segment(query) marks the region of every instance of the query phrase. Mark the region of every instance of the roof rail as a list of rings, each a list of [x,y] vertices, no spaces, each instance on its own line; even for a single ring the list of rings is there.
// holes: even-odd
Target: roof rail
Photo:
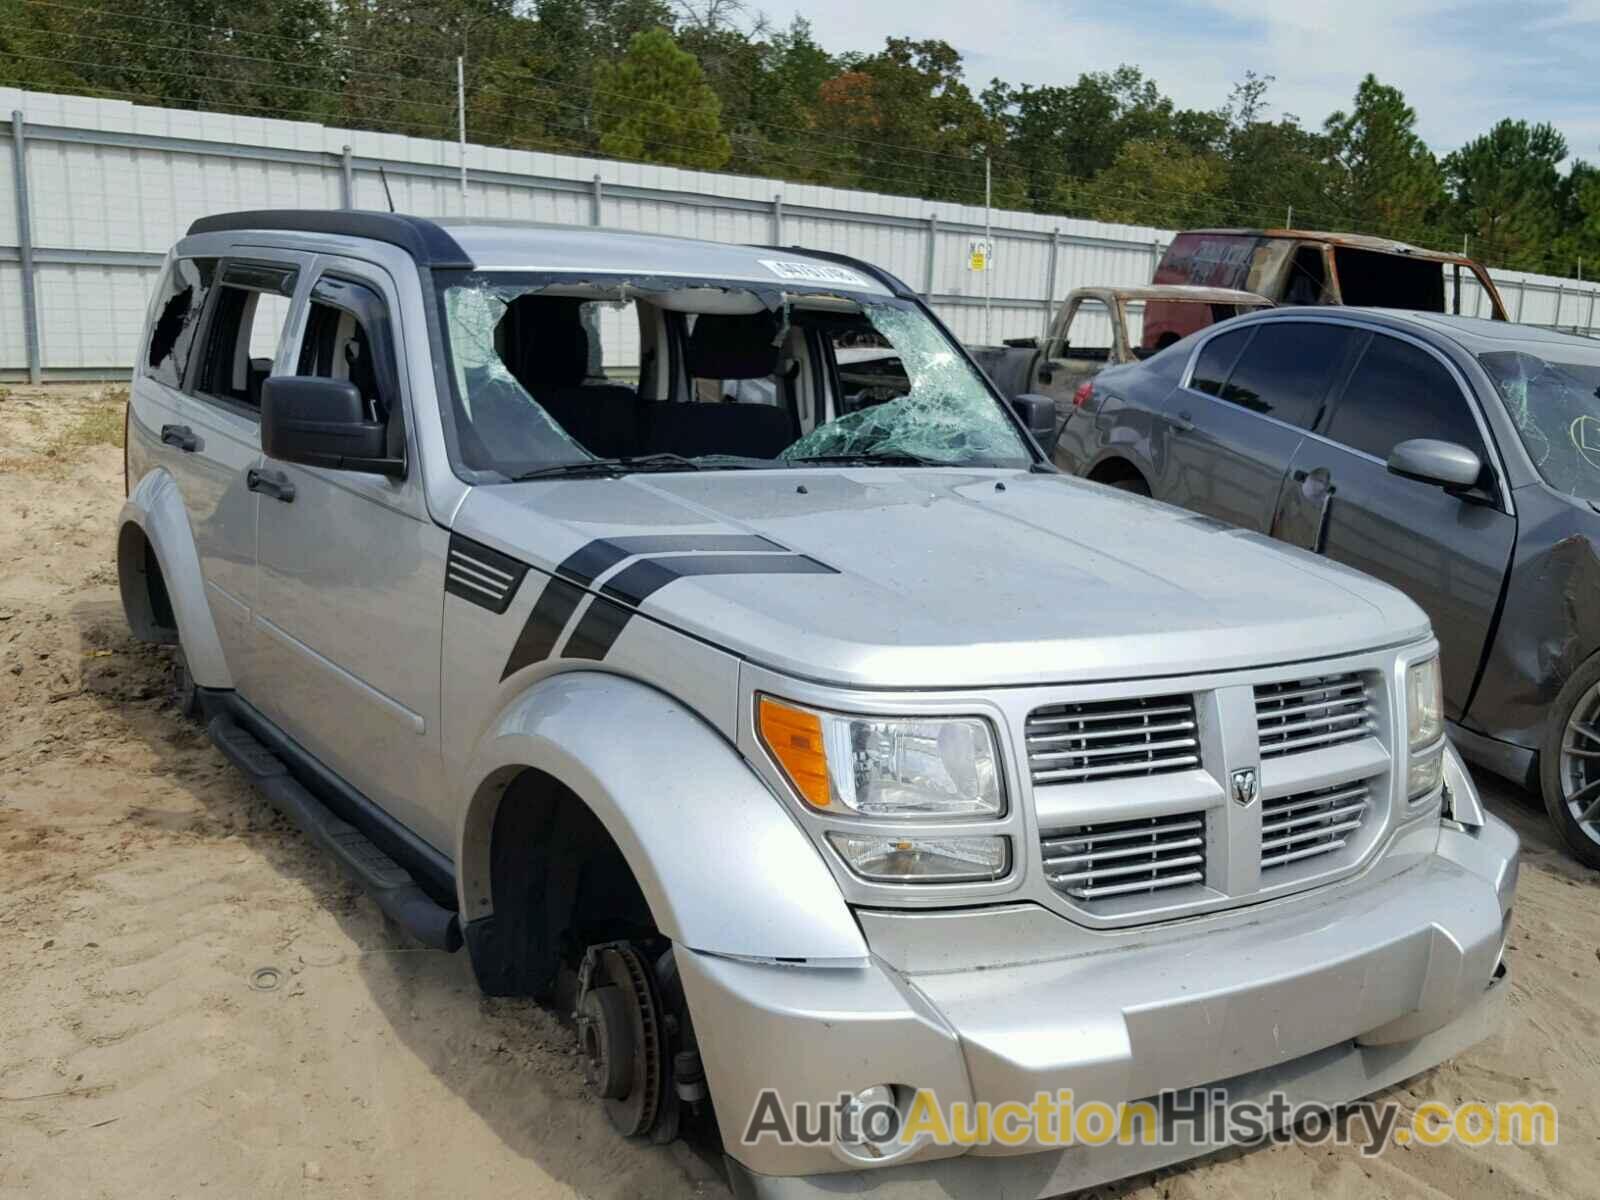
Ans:
[[[261,230],[326,234],[378,241],[404,249],[421,268],[470,269],[475,266],[464,250],[446,230],[431,220],[415,216],[374,211],[282,209],[278,210],[252,210],[201,217],[191,224],[188,234]]]

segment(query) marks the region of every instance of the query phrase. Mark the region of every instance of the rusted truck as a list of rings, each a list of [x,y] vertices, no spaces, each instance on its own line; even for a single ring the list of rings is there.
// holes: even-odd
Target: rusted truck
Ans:
[[[1429,250],[1388,239],[1362,235],[1278,228],[1192,230],[1176,234],[1153,276],[1156,284],[1194,285],[1246,289],[1282,305],[1350,305],[1509,319],[1493,280],[1480,264],[1462,255]]]
[[[1126,287],[1086,287],[1073,290],[1063,301],[1042,344],[1038,337],[1008,339],[1002,346],[969,348],[974,358],[1009,399],[1028,393],[1049,397],[1055,402],[1057,431],[1069,414],[1079,389],[1104,367],[1139,360],[1198,330],[1242,313],[1272,306],[1272,302],[1261,294],[1221,287],[1158,284]]]

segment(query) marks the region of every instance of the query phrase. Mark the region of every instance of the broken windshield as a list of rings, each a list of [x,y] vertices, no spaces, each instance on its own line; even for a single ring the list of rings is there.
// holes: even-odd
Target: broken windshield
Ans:
[[[1479,355],[1480,361],[1496,385],[1517,432],[1537,470],[1550,486],[1582,500],[1600,500],[1600,351],[1590,353],[1562,350],[1563,359],[1582,357],[1582,361],[1550,361],[1527,352],[1496,352]]]
[[[655,469],[787,468],[820,459],[919,465],[1027,467],[1032,458],[1016,427],[975,368],[917,304],[886,296],[844,295],[821,284],[803,287],[652,278],[592,280],[463,272],[439,280],[449,392],[447,431],[458,470],[473,482],[604,475],[584,465],[603,459],[618,473],[647,458]]]

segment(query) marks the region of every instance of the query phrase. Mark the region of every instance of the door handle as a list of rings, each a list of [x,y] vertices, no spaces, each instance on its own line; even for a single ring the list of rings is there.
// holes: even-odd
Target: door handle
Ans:
[[[1181,412],[1169,419],[1176,432],[1188,432],[1193,430],[1195,425],[1189,412]]]
[[[167,424],[161,427],[161,441],[165,444],[173,446],[185,452],[192,453],[198,448],[198,441],[191,428],[185,425]]]
[[[295,499],[295,487],[283,472],[265,472],[251,467],[246,474],[248,490],[270,496],[278,501],[288,503]]]

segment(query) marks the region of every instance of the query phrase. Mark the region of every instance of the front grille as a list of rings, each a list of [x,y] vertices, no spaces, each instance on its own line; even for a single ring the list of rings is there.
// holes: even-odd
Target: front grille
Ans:
[[[1265,801],[1262,808],[1261,868],[1264,872],[1294,862],[1339,850],[1360,827],[1369,807],[1369,784],[1364,781],[1295,794]]]
[[[1156,775],[1200,766],[1193,695],[1182,695],[1053,705],[1033,711],[1026,721],[1026,741],[1033,784],[1041,785]]]
[[[1360,673],[1347,673],[1257,685],[1254,691],[1260,754],[1263,759],[1301,752],[1358,740],[1374,733],[1376,728],[1367,682]]]
[[[1053,888],[1073,898],[1088,901],[1138,893],[1149,893],[1203,882],[1205,874],[1205,814],[1197,812],[1170,816],[1085,825],[1043,838],[1042,847],[1046,875]]]

